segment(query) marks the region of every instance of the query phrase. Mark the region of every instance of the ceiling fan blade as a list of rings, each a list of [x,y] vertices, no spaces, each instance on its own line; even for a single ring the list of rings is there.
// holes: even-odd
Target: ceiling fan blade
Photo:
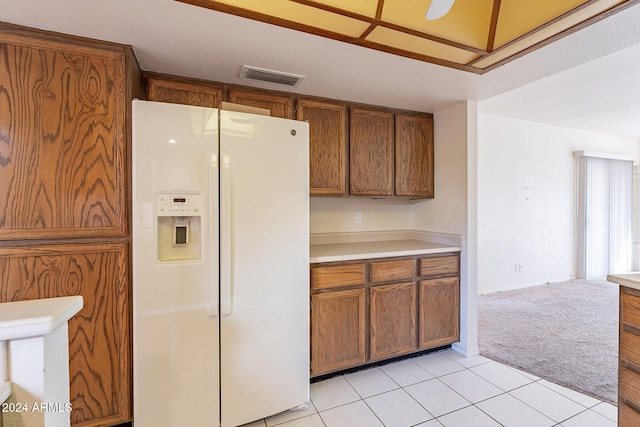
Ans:
[[[426,13],[425,19],[430,20],[436,20],[446,15],[450,10],[453,5],[455,0],[432,0],[432,1]]]

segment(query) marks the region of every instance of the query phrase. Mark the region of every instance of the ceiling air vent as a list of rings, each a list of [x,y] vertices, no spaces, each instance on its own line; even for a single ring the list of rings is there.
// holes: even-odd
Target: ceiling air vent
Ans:
[[[241,72],[240,77],[242,79],[246,79],[255,80],[274,83],[294,87],[300,83],[305,76],[287,73],[244,65]]]

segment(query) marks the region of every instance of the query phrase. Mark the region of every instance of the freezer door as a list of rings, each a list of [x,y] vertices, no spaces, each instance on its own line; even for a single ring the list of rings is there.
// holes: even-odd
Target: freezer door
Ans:
[[[309,366],[308,205],[308,123],[226,111],[221,111],[221,138],[220,142],[221,170],[221,336],[221,414],[223,427],[238,426],[303,404],[309,400]]]
[[[182,105],[141,101],[133,102],[133,357],[134,419],[137,427],[219,426],[218,318],[217,314],[218,294],[218,170],[217,165],[218,119],[216,110]],[[166,246],[181,249],[188,244],[199,244],[199,256],[192,255],[173,261],[158,249]],[[182,236],[158,231],[166,224],[191,230],[192,236]],[[172,209],[185,209],[181,217],[171,216],[166,204]],[[169,195],[177,195],[176,200],[166,200]]]

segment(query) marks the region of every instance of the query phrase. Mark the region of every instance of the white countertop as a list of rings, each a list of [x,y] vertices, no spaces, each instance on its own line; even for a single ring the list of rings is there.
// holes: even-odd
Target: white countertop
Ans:
[[[84,307],[82,295],[34,300],[0,303],[0,341],[26,338],[46,335],[54,331]]]
[[[392,240],[357,242],[324,244],[310,245],[310,263],[345,261],[361,259],[406,256],[452,252],[457,252],[461,251],[461,247],[418,240],[407,239],[403,240]]]
[[[629,273],[627,274],[616,274],[607,276],[607,281],[618,284],[623,286],[632,288],[640,290],[640,273]]]

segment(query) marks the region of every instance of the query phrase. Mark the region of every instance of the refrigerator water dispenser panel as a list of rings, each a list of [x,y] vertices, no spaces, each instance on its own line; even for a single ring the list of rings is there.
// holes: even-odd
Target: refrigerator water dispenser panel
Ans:
[[[157,233],[157,258],[159,262],[173,262],[196,261],[201,260],[201,246],[202,238],[201,234],[202,196],[198,194],[158,194],[156,201]]]

